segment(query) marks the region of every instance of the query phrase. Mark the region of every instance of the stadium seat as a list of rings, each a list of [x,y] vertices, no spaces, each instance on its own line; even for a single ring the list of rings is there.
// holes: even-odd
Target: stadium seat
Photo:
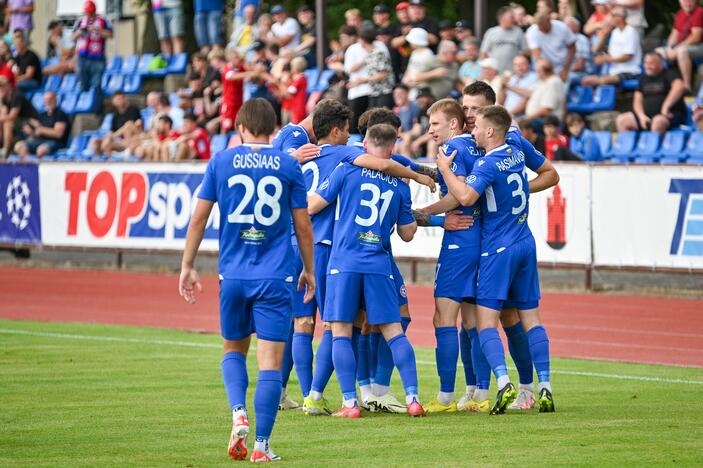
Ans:
[[[687,143],[685,151],[687,158],[686,162],[696,164],[703,164],[703,132],[695,132],[690,135]]]
[[[103,82],[105,81],[105,76],[107,76],[107,83],[103,84],[102,89],[105,95],[112,96],[114,93],[122,90],[124,81],[124,76],[121,74],[113,74],[109,75],[105,74],[103,78]]]
[[[106,113],[104,116],[100,127],[96,133],[100,135],[103,135],[111,131],[112,123],[114,117],[114,113]]]
[[[603,86],[598,86],[593,93],[592,103],[586,105],[585,113],[589,113],[606,111],[610,111],[615,108],[616,94],[616,87],[612,85],[605,85]]]
[[[635,147],[637,140],[637,132],[634,131],[618,132],[609,155],[616,162],[630,162],[635,156]]]
[[[621,89],[628,91],[632,91],[640,89],[639,88],[639,76],[638,78],[621,81],[619,85]]]
[[[633,162],[640,163],[653,163],[658,162],[661,157],[659,153],[659,148],[661,141],[661,136],[658,132],[644,131],[640,132],[635,150],[636,156]]]
[[[137,68],[139,60],[139,55],[130,55],[125,57],[122,61],[121,72],[126,75],[134,73]]]
[[[226,149],[228,140],[228,135],[224,134],[217,134],[212,137],[210,142],[211,154],[213,156],[218,153]]]
[[[315,90],[320,76],[320,72],[319,68],[311,68],[304,71],[307,81],[307,93],[309,94]]]
[[[60,107],[67,115],[73,115],[75,112],[76,105],[78,98],[78,92],[70,92],[68,93],[64,93],[61,100]]]
[[[567,106],[569,112],[584,112],[585,107],[592,101],[593,88],[584,86],[576,86],[572,88],[567,97]]]
[[[76,90],[78,83],[78,79],[77,74],[70,73],[72,74],[67,74],[62,78],[61,84],[59,88],[59,92],[64,94],[73,92]]]
[[[80,93],[75,104],[74,113],[90,113],[94,110],[96,103],[96,94],[95,89],[92,88],[88,90]]]
[[[594,133],[598,141],[600,147],[601,155],[606,156],[610,153],[612,145],[612,133],[608,131],[596,131]]]
[[[105,73],[120,73],[122,66],[122,57],[118,55],[110,57],[106,66]]]
[[[321,72],[316,86],[314,91],[319,91],[324,92],[329,86],[331,78],[335,75],[335,70],[326,69]]]
[[[40,66],[42,69],[46,67],[53,66],[59,63],[59,57],[55,56],[47,59],[40,59]]]
[[[131,74],[124,77],[124,82],[122,90],[125,94],[137,94],[141,91],[142,83],[142,79],[141,75],[135,74]]]
[[[78,135],[72,139],[69,147],[65,149],[59,150],[57,153],[57,160],[71,160],[75,158],[75,156],[79,155],[85,150],[91,135],[80,134],[82,135]]]
[[[180,53],[174,55],[170,58],[166,73],[169,74],[185,74],[187,68],[188,62],[188,53]]]
[[[147,53],[149,54],[144,54],[139,58],[136,70],[137,73],[143,76],[152,74],[149,70],[149,66],[155,54]]]
[[[43,93],[37,93],[32,96],[32,97],[31,101],[33,106],[36,110],[36,111],[40,113],[44,111],[45,109],[43,97]]]
[[[682,162],[686,159],[685,149],[686,139],[686,132],[679,130],[673,130],[666,133],[660,149],[661,158],[660,162],[663,163],[674,164]]]
[[[44,87],[44,91],[49,91],[58,92],[61,86],[62,76],[57,74],[47,75],[46,81]]]

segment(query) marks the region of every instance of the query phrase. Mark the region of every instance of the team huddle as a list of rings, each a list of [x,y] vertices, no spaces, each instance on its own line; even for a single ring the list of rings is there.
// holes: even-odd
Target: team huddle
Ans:
[[[285,393],[289,375],[294,366],[304,399],[302,409],[306,414],[358,419],[364,410],[422,416],[433,413],[464,411],[500,414],[509,409],[553,412],[548,335],[539,318],[540,293],[534,240],[527,223],[529,194],[549,188],[559,182],[556,170],[512,125],[510,113],[495,104],[495,93],[480,81],[467,86],[459,102],[448,98],[437,102],[428,109],[430,135],[440,146],[436,170],[393,152],[401,122],[389,109],[370,109],[358,120],[363,143],[348,147],[350,110],[336,100],[322,100],[305,121],[284,126],[269,145],[277,120],[269,103],[259,98],[244,102],[235,124],[244,144],[215,155],[207,166],[187,236],[179,285],[180,294],[191,303],[200,284],[193,262],[215,202],[220,210],[220,251],[219,260],[221,333],[224,339],[223,380],[234,418],[228,450],[232,459],[265,462],[279,460],[268,445],[278,410],[300,407]],[[405,284],[391,253],[391,233],[410,243],[420,225],[445,228],[435,274],[435,312],[436,358],[440,387],[436,397],[423,406],[419,400],[415,353],[405,334],[411,322]],[[253,451],[247,448],[249,425],[246,406],[247,377],[246,360],[252,333],[257,335],[256,353],[259,370],[255,391],[256,439]],[[429,207],[412,207],[408,178],[434,189],[439,182],[441,198]],[[518,389],[509,380],[504,349],[496,327],[502,323],[519,376]],[[344,400],[336,412],[323,394],[334,371]],[[389,391],[393,368],[398,370],[405,393],[404,404]],[[457,400],[455,390],[458,357],[461,356],[467,388]],[[318,312],[325,329],[317,351],[313,356],[312,338]],[[492,405],[489,398],[491,372],[495,375],[498,391]],[[533,369],[538,375],[538,389],[533,391]],[[528,182],[526,167],[538,174]]]

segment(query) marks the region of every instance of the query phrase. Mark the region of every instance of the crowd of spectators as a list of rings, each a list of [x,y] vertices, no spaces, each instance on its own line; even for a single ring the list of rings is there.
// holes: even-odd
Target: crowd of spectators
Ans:
[[[358,117],[370,107],[391,107],[402,120],[401,151],[409,156],[434,156],[436,149],[427,134],[427,110],[436,100],[459,95],[463,87],[479,79],[489,84],[529,137],[551,158],[594,160],[593,137],[583,116],[567,112],[567,97],[572,87],[612,85],[639,79],[639,87],[632,95],[631,111],[622,113],[615,123],[618,131],[645,130],[664,132],[688,121],[684,97],[691,94],[696,60],[703,57],[703,9],[693,0],[681,0],[671,33],[656,50],[643,50],[646,23],[643,0],[592,0],[593,14],[581,18],[568,0],[538,0],[534,15],[517,3],[498,8],[496,25],[477,38],[467,21],[451,22],[430,17],[422,0],[376,5],[367,18],[359,9],[348,9],[323,64],[316,63],[316,11],[304,5],[293,12],[279,4],[260,12],[258,1],[243,1],[231,24],[222,20],[225,9],[224,0],[194,0],[193,27],[198,49],[191,57],[185,85],[172,96],[162,93],[149,93],[142,108],[129,105],[127,97],[118,91],[110,98],[109,132],[91,140],[90,151],[97,156],[134,155],[145,160],[177,160],[210,157],[210,138],[219,134],[238,141],[232,134],[238,110],[246,97],[264,97],[278,110],[279,125],[302,122],[321,97],[332,97],[347,103],[351,110],[350,133],[357,133]],[[47,156],[66,144],[71,126],[70,118],[58,108],[56,93],[44,92],[42,113],[37,113],[25,95],[40,89],[45,75],[78,73],[80,90],[96,90],[96,113],[102,115],[101,79],[106,68],[106,41],[112,37],[112,24],[98,13],[92,0],[85,1],[84,13],[66,34],[63,22],[51,21],[44,57],[55,59],[42,68],[38,54],[27,44],[32,25],[33,0],[7,0],[5,19],[6,41],[0,41],[0,114],[2,154]],[[186,50],[183,0],[150,0],[162,57],[170,57]],[[308,69],[330,70],[321,89],[310,85]],[[693,108],[693,121],[703,129],[703,102]]]

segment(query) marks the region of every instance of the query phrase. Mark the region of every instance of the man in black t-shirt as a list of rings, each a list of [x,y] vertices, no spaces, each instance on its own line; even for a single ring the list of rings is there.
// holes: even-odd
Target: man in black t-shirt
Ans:
[[[26,136],[26,140],[18,141],[15,145],[14,152],[24,158],[33,153],[40,158],[56,152],[57,150],[66,146],[69,133],[70,124],[69,117],[58,107],[56,94],[53,92],[45,92],[43,96],[44,103],[46,110],[38,114],[37,118],[30,118],[22,125],[22,132]]]
[[[434,52],[439,41],[439,24],[437,20],[426,15],[426,9],[422,0],[410,0],[409,3],[409,10],[408,10],[412,27],[417,28],[421,28],[428,32],[428,38],[430,45]]]
[[[633,101],[633,111],[619,115],[616,124],[618,131],[649,130],[661,133],[685,123],[687,118],[687,110],[683,97],[686,91],[685,86],[677,70],[670,68],[664,70],[663,59],[655,52],[650,52],[645,55],[644,64],[645,74],[641,77],[639,88],[634,94]]]
[[[23,125],[28,119],[36,117],[36,111],[29,100],[20,92],[15,90],[5,76],[0,76],[0,98],[2,102],[0,106],[0,125],[2,128],[2,132],[0,140],[2,143],[2,150],[0,150],[0,159],[4,159],[9,153],[12,146],[15,135],[21,136],[21,130]]]
[[[110,132],[104,137],[100,143],[100,153],[109,156],[115,151],[120,152],[130,147],[130,143],[137,139],[143,138],[143,124],[140,111],[135,106],[129,105],[124,94],[119,91],[112,96],[112,103],[115,109],[113,114]],[[95,153],[97,148],[93,148]]]
[[[42,75],[40,61],[37,55],[32,51],[27,48],[26,40],[22,30],[15,30],[13,33],[13,41],[16,51],[13,59],[18,69],[18,73],[16,79],[16,86],[23,91],[32,90],[40,87],[42,80]]]

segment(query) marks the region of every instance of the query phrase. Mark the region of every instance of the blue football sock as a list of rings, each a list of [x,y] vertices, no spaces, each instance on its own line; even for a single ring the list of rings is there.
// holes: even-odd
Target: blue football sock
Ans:
[[[223,380],[229,404],[232,410],[246,407],[246,394],[248,386],[248,376],[246,364],[246,356],[237,352],[229,352],[224,355],[222,363],[222,372]]]
[[[325,330],[321,341],[318,347],[316,355],[316,360],[311,388],[311,389],[322,394],[334,370],[332,355],[332,350],[333,336],[331,330]]]
[[[479,337],[482,349],[485,356],[497,379],[508,374],[505,360],[505,356],[503,346],[496,328],[487,328],[479,332]]]
[[[531,356],[537,373],[538,381],[541,382],[549,382],[550,378],[550,366],[549,341],[547,333],[544,327],[540,325],[534,327],[527,332]]]
[[[299,381],[303,397],[307,397],[311,388],[313,364],[312,334],[297,332],[293,335],[292,347],[293,359],[297,376]]]
[[[408,331],[407,330],[411,322],[411,318],[409,317],[401,317],[401,326],[403,330],[404,333]]]
[[[391,377],[394,369],[393,356],[387,342],[383,339],[381,334],[381,338],[378,343],[378,359],[375,377],[375,382],[377,385],[390,386]]]
[[[491,368],[483,352],[477,329],[475,328],[470,328],[467,332],[471,342],[471,347],[472,363],[475,371],[477,383],[477,389],[486,390],[489,388],[491,375]]]
[[[333,337],[332,357],[334,365],[343,395],[344,400],[356,399],[356,387],[355,370],[356,364],[352,347],[352,342],[350,338],[346,337]]]
[[[413,349],[408,340],[405,334],[400,334],[388,341],[388,345],[392,353],[394,364],[398,369],[405,391],[406,395],[418,395],[418,381],[415,354]]]
[[[369,341],[370,335],[366,334],[363,334],[359,336],[357,344],[358,348],[356,363],[356,378],[360,386],[369,385],[370,381],[369,354]]]
[[[476,386],[477,381],[473,365],[471,353],[471,340],[467,331],[462,325],[459,332],[460,354],[464,370],[466,385],[469,386]]]
[[[379,342],[384,341],[381,333],[379,332],[369,333],[369,359],[370,379],[372,383],[375,383],[375,375],[378,364],[378,360]]]
[[[358,362],[358,354],[359,348],[358,344],[361,334],[361,328],[359,327],[353,327],[352,332],[352,336],[351,340],[353,352],[354,354],[355,362]]]
[[[284,351],[282,362],[281,374],[282,382],[282,388],[286,388],[294,363],[292,353],[293,328],[293,324],[291,322],[290,329],[288,339],[285,346]]]
[[[458,336],[456,327],[448,327],[437,327],[435,330],[436,341],[437,345],[436,350],[436,355],[437,369],[440,381],[440,392],[454,392],[455,386],[457,363],[459,352]]]
[[[256,421],[256,437],[266,439],[270,438],[274,424],[281,395],[281,390],[282,386],[281,379],[281,371],[277,370],[263,370],[259,372],[254,398],[254,402]]]
[[[521,322],[517,322],[514,326],[510,327],[504,328],[508,343],[509,351],[512,358],[518,371],[520,384],[529,385],[533,383],[533,365],[530,350],[530,346],[528,337],[524,330]]]

